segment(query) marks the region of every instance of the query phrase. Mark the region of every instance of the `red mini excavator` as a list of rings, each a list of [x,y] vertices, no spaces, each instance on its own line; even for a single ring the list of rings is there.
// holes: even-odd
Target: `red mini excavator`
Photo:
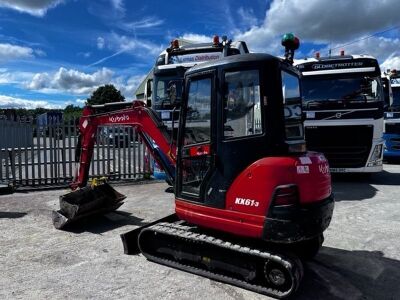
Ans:
[[[328,162],[322,154],[305,151],[299,82],[300,73],[289,63],[299,42],[291,34],[283,41],[288,59],[281,59],[265,54],[248,54],[232,56],[196,66],[185,72],[183,99],[172,99],[181,108],[177,139],[172,144],[167,130],[154,112],[139,101],[98,106],[87,106],[80,121],[81,140],[78,171],[73,186],[82,188],[61,198],[61,210],[54,213],[54,225],[61,227],[75,217],[79,218],[93,211],[106,211],[120,206],[123,196],[106,184],[93,188],[86,186],[97,126],[111,124],[134,126],[174,185],[175,203],[175,214],[122,235],[125,250],[128,254],[140,252],[150,260],[278,298],[283,298],[293,294],[299,285],[303,272],[300,256],[315,255],[323,241],[322,233],[330,223],[334,206]],[[171,84],[171,95],[176,95]]]

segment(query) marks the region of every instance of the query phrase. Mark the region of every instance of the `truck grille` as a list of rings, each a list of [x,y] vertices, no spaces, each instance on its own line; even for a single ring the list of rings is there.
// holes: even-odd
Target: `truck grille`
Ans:
[[[368,159],[372,144],[373,130],[373,126],[358,125],[360,126],[310,126],[305,128],[305,136],[308,150],[310,150],[324,153],[329,162],[331,168],[354,168],[365,167]]]
[[[386,123],[385,126],[385,133],[392,134],[400,134],[400,123]]]

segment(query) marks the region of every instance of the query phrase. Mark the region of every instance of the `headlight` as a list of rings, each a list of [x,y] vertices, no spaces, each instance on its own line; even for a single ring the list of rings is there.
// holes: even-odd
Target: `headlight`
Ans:
[[[380,165],[382,164],[382,156],[383,144],[379,144],[377,145],[376,145],[369,161],[368,166],[369,167]]]

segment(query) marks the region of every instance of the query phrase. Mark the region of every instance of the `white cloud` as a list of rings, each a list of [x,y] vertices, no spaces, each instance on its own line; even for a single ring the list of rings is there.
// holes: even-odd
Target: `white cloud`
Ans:
[[[97,48],[99,49],[103,49],[105,45],[105,39],[102,37],[98,37],[97,40]]]
[[[109,49],[115,51],[114,53],[110,55],[96,61],[89,65],[94,66],[102,63],[110,59],[123,53],[139,57],[146,57],[146,59],[152,59],[162,51],[163,47],[148,41],[130,37],[123,35],[119,35],[113,32],[107,39],[108,43],[107,44]]]
[[[6,69],[2,69],[2,71],[0,71],[0,84],[16,84],[27,81],[31,80],[31,79],[34,74],[30,72],[10,72],[10,71]]]
[[[2,44],[0,44],[0,61],[5,61],[23,58],[33,58],[34,56],[34,52],[32,48],[19,46],[6,43]]]
[[[123,1],[124,0],[110,0],[112,5],[114,9],[122,13],[125,13],[125,7]]]
[[[373,0],[336,1],[326,0],[310,0],[306,1],[298,0],[294,0],[278,1],[273,1],[264,21],[263,27],[268,28],[275,34],[281,34],[288,31],[295,31],[301,38],[309,40],[327,42],[344,41],[357,36],[391,26],[398,23],[398,13],[400,10],[400,2],[396,0],[377,1]]]
[[[87,58],[91,57],[92,53],[90,52],[80,52],[76,55],[86,58]]]
[[[261,25],[257,26],[253,26],[248,30],[236,33],[234,40],[245,40],[253,51],[259,51],[276,53],[281,51],[280,40],[281,36],[287,32],[294,32],[302,40],[317,43],[342,43],[372,32],[376,32],[388,27],[398,24],[398,13],[400,10],[400,1],[396,0],[377,1],[373,0],[336,1],[326,0],[310,0],[306,1],[298,0],[274,0],[269,8]]]
[[[26,88],[48,93],[55,93],[60,91],[73,93],[74,94],[86,94],[90,93],[99,86],[110,83],[114,72],[107,68],[103,68],[91,74],[86,73],[71,69],[68,69],[61,67],[58,71],[53,74],[43,73],[39,73],[35,74],[30,82],[26,84]]]
[[[85,105],[87,100],[85,99],[77,99],[76,98],[75,103],[79,106]]]
[[[390,69],[391,70],[393,69],[400,70],[400,56],[389,56],[381,65],[381,69],[384,70]]]
[[[365,54],[373,56],[378,59],[378,63],[384,64],[390,68],[389,64],[396,61],[395,57],[400,56],[400,39],[398,38],[394,39],[382,37],[378,37],[374,36],[359,40],[360,41],[347,45],[333,44],[331,48],[333,48],[332,55],[338,55],[342,48],[346,54]],[[321,55],[327,55],[330,47],[326,47],[320,50]],[[309,53],[310,57],[313,53]]]
[[[143,29],[155,27],[162,25],[164,22],[164,20],[163,19],[159,19],[158,17],[149,16],[134,22],[124,23],[119,26],[126,30],[130,30]]]
[[[32,109],[40,107],[45,108],[61,108],[59,107],[61,106],[52,104],[47,101],[39,100],[31,100],[18,98],[2,95],[0,95],[0,108],[19,108]]]
[[[250,27],[254,26],[258,24],[258,20],[257,19],[254,15],[254,13],[253,9],[250,8],[248,9],[241,7],[238,9],[238,13],[241,19],[241,21],[242,25],[246,27]]]
[[[40,90],[46,88],[51,79],[48,73],[39,73],[35,74],[31,81],[28,85],[27,88],[33,90]]]
[[[62,0],[0,0],[0,7],[4,7],[16,10],[22,12],[41,17],[45,15],[49,9],[53,8],[63,2]]]
[[[60,68],[58,72],[56,73],[52,83],[54,86],[67,91],[72,91],[79,94],[84,93],[90,92],[93,88],[103,84],[109,83],[114,73],[110,69],[104,68],[92,74],[85,73],[75,70],[68,70],[64,68]]]
[[[133,100],[135,98],[135,94],[134,94],[137,88],[145,78],[147,76],[145,75],[134,75],[136,76],[132,76],[127,79],[126,79],[122,77],[116,78],[113,83],[116,87],[116,88],[120,90],[123,95],[125,96],[127,101]]]

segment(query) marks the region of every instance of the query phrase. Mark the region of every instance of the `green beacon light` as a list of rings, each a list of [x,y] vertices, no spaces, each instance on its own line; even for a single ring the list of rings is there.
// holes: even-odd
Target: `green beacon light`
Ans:
[[[281,42],[282,46],[286,47],[285,48],[285,60],[292,64],[293,64],[294,52],[299,48],[300,44],[300,40],[292,33],[287,33],[283,35]]]

